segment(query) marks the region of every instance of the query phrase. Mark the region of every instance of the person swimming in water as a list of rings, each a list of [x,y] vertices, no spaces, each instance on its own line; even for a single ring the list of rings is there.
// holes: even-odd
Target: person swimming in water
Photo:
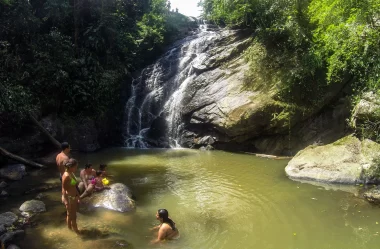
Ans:
[[[159,209],[156,214],[156,219],[160,221],[159,225],[152,228],[151,230],[158,230],[158,232],[157,239],[152,240],[151,243],[154,244],[162,241],[166,239],[170,240],[179,238],[179,230],[176,228],[175,223],[172,219],[169,218],[169,214],[167,210],[165,209]]]

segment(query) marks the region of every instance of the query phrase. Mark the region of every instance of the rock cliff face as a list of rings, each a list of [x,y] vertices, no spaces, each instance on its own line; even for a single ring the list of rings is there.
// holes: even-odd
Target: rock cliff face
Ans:
[[[125,145],[132,147],[147,147],[152,146],[171,147],[180,146],[198,148],[208,145],[218,149],[256,151],[264,153],[293,155],[299,150],[311,144],[324,144],[332,142],[347,134],[346,119],[350,118],[350,104],[348,100],[338,96],[345,84],[333,86],[324,98],[325,104],[306,113],[296,108],[290,116],[292,123],[286,118],[276,120],[276,116],[287,115],[287,104],[276,99],[277,91],[273,86],[258,90],[250,90],[245,87],[246,74],[249,66],[244,59],[245,50],[253,43],[253,35],[242,30],[223,30],[212,27],[206,27],[198,34],[186,38],[173,46],[154,64],[144,69],[134,82],[131,90],[132,94],[126,103],[125,130]]]

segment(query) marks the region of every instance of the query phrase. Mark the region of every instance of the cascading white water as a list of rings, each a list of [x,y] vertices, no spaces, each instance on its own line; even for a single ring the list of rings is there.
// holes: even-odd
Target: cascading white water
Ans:
[[[178,137],[183,126],[181,124],[181,101],[183,97],[184,91],[196,74],[192,68],[194,63],[199,63],[203,60],[204,52],[207,51],[213,42],[219,35],[218,30],[209,30],[206,24],[202,24],[196,33],[176,43],[154,64],[149,66],[143,70],[138,78],[133,80],[131,95],[126,104],[125,109],[125,128],[124,132],[125,146],[136,148],[148,148],[147,135],[154,120],[163,114],[166,121],[167,130],[166,139],[169,143],[171,147],[179,147]]]

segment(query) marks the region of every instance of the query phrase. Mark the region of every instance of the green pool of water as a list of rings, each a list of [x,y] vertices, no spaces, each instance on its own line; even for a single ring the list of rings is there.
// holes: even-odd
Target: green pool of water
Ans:
[[[60,196],[57,190],[47,192],[44,200],[49,211],[39,216],[41,222],[35,227],[26,229],[27,234],[22,244],[22,248],[120,248],[126,242],[130,243],[127,248],[169,248],[216,249],[246,248],[275,249],[376,248],[380,242],[380,210],[355,195],[355,188],[347,188],[350,192],[338,190],[341,186],[337,186],[333,189],[289,180],[283,171],[288,161],[261,158],[250,155],[216,151],[176,150],[132,150],[121,148],[114,148],[91,154],[73,155],[80,161],[81,167],[88,162],[95,164],[105,163],[109,165],[108,172],[113,175],[112,181],[124,183],[131,188],[136,197],[137,209],[132,213],[120,213],[104,210],[89,214],[79,214],[78,223],[79,229],[84,229],[86,236],[79,238],[66,229],[64,221],[64,207],[59,202]],[[148,229],[157,224],[155,213],[158,208],[168,208],[171,217],[176,223],[181,235],[179,240],[167,242],[158,246],[153,246],[148,243],[154,236]]]

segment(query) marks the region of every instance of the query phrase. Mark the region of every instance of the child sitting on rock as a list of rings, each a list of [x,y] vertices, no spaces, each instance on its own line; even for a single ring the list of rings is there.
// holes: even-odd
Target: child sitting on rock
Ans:
[[[104,189],[109,189],[109,187],[105,185],[108,185],[108,180],[105,178],[103,178],[103,171],[98,170],[97,172],[96,170],[96,176],[93,180],[92,178],[92,182],[91,182],[94,186],[95,191],[102,191]]]
[[[108,165],[106,164],[100,164],[99,167],[99,171],[103,171],[102,172],[103,177],[112,176],[108,174],[107,175],[106,169]]]

